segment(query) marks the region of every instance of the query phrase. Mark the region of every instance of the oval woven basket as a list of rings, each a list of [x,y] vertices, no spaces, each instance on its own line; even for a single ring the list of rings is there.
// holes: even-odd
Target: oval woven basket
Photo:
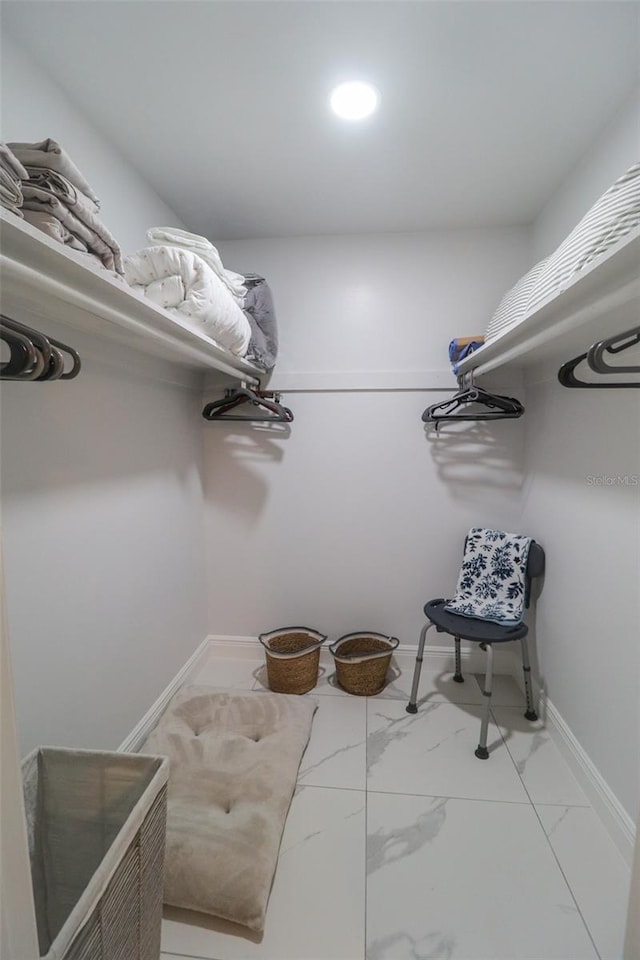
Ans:
[[[383,689],[392,654],[400,642],[397,638],[371,632],[346,634],[329,647],[335,662],[337,682],[347,692],[360,696],[369,696],[377,694]]]
[[[320,647],[327,637],[312,628],[293,626],[274,630],[260,635],[259,639],[265,649],[267,675],[269,689],[275,692],[290,694],[303,694],[315,687],[318,677]]]

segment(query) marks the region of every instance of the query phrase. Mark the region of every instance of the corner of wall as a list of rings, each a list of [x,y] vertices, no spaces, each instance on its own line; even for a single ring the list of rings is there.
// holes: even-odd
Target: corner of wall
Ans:
[[[532,224],[532,249],[534,262],[550,254],[596,200],[629,166],[640,158],[640,87],[627,96],[613,117],[592,143],[591,149],[582,156],[548,199]]]

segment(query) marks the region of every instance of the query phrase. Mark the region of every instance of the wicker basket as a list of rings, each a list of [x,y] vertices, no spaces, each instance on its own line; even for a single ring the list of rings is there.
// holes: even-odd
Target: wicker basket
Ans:
[[[310,628],[296,626],[283,628],[259,635],[259,639],[265,649],[267,674],[269,689],[275,692],[290,694],[303,694],[314,688],[317,682],[320,652],[320,647],[328,637]]]
[[[392,654],[400,642],[397,638],[370,632],[346,634],[329,647],[334,659],[338,684],[349,693],[360,696],[369,696],[377,694],[383,689]]]
[[[24,758],[22,772],[40,958],[54,960],[157,960],[160,950],[166,817],[166,800],[169,763],[165,757],[41,747]]]

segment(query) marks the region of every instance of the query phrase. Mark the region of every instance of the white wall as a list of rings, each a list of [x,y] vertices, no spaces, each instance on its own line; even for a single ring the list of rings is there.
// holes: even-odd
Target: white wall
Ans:
[[[465,533],[472,524],[512,525],[520,517],[522,421],[444,429],[438,442],[427,439],[420,414],[427,405],[454,393],[457,385],[449,370],[447,347],[452,336],[481,331],[505,288],[525,269],[529,256],[527,232],[510,229],[426,234],[295,239],[220,244],[225,265],[264,272],[272,289],[281,332],[282,350],[273,384],[301,373],[302,391],[283,395],[296,418],[289,428],[265,429],[211,423],[205,426],[206,528],[208,551],[209,627],[212,633],[248,635],[295,622],[315,626],[334,637],[351,630],[370,629],[396,633],[403,643],[416,643],[424,601],[454,588]],[[370,372],[391,371],[397,390],[349,390],[365,383]],[[440,371],[448,384],[446,392],[429,391],[429,371]],[[343,371],[343,390],[323,392],[322,385],[335,383],[335,371]],[[424,385],[422,390],[401,389],[408,381]],[[407,378],[406,371],[424,372]]]
[[[634,162],[640,161],[640,89],[622,106],[581,161],[547,201],[532,226],[533,262],[551,253],[599,197]]]
[[[618,483],[617,477],[640,478],[640,406],[636,391],[569,391],[553,380],[527,385],[525,492],[522,525],[533,532],[547,552],[547,569],[543,592],[537,606],[536,635],[537,659],[548,697],[634,821],[639,797],[640,612],[638,589],[640,577],[640,486]]]
[[[537,657],[549,698],[634,821],[640,796],[639,742],[640,735],[640,486],[619,483],[617,477],[640,478],[640,404],[635,390],[568,390],[558,384],[554,370],[534,371],[527,385],[525,485],[522,522],[546,547],[548,568],[537,617]],[[631,111],[627,106],[569,180],[543,210],[534,227],[534,234],[548,251],[566,235],[594,201],[640,154],[640,117],[637,99]],[[556,368],[569,357],[557,357]]]
[[[82,172],[101,200],[101,218],[120,245],[124,254],[131,253],[146,244],[145,233],[150,226],[171,224],[184,227],[177,216],[144,181],[144,171],[136,171],[103,136],[91,120],[74,107],[53,79],[41,69],[3,27],[2,45],[0,137],[3,141],[34,142],[49,137],[59,142]]]
[[[276,370],[277,376],[293,372],[450,371],[447,348],[452,337],[482,333],[506,286],[515,282],[530,259],[527,231],[516,228],[437,231],[418,233],[277,239],[220,243],[219,247],[226,265],[235,270],[254,270],[266,276],[274,295],[281,337],[281,347]]]
[[[47,384],[4,383],[2,387],[2,513],[10,642],[12,647],[20,739],[23,752],[40,743],[114,748],[125,737],[205,636],[203,561],[200,404],[198,395],[128,369],[119,371],[116,354],[105,364],[91,340],[75,334],[72,340],[83,358],[84,368],[77,380]],[[50,335],[65,333],[47,325]]]
[[[84,367],[76,381],[2,384],[2,518],[8,615],[21,752],[25,753],[37,743],[116,748],[205,636],[204,544],[202,528],[202,436],[199,393],[173,383],[173,369],[89,336],[42,321],[42,330],[78,348]],[[103,218],[124,246],[142,243],[146,226],[176,218],[22,52],[8,46],[3,63],[3,137],[21,140],[51,136],[59,140],[103,197]]]

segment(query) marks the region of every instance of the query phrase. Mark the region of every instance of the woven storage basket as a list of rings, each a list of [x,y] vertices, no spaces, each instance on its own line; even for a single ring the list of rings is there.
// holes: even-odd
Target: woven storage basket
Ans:
[[[268,683],[270,690],[281,693],[292,694],[302,694],[312,689],[317,684],[320,651],[320,647],[328,637],[310,628],[296,626],[283,628],[259,635],[259,639],[265,649]]]
[[[370,696],[378,693],[383,689],[392,654],[400,642],[397,638],[370,632],[346,634],[329,647],[334,659],[338,684],[349,693],[361,696]]]
[[[169,765],[167,758],[100,751],[85,751],[40,747],[24,758],[22,772],[40,958],[54,960],[158,960],[160,951],[167,792]]]

